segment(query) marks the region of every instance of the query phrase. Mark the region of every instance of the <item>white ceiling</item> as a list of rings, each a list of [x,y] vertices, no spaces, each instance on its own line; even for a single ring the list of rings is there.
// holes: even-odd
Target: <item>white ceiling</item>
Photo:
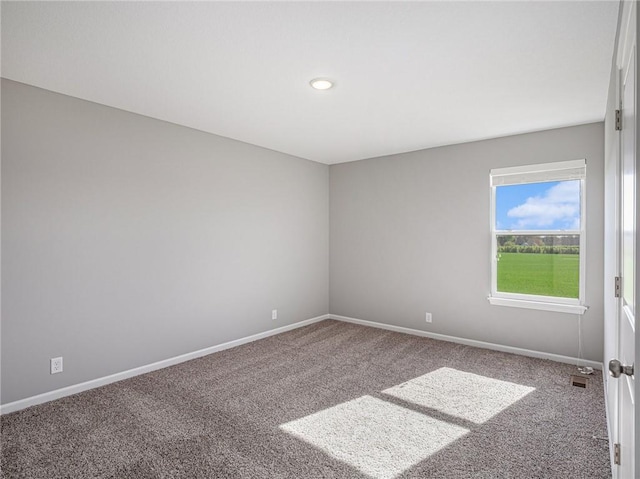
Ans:
[[[499,136],[603,120],[619,5],[615,2],[306,2],[158,2],[2,2],[2,77],[329,164]],[[335,78],[336,88],[325,92],[312,90],[307,82],[317,76]]]

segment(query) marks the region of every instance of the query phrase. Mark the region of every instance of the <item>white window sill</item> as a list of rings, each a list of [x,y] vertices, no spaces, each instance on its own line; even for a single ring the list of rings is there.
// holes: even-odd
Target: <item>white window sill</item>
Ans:
[[[568,304],[526,300],[495,297],[488,297],[489,302],[493,305],[532,309],[573,314],[584,314],[588,308],[587,306],[572,304]]]

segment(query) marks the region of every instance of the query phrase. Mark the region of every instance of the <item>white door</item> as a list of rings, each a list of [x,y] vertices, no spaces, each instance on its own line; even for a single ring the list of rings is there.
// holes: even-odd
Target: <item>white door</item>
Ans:
[[[620,149],[621,164],[617,181],[620,189],[620,212],[618,221],[620,226],[620,241],[618,253],[621,281],[620,301],[618,305],[618,357],[609,363],[610,372],[615,379],[610,380],[617,383],[617,441],[619,445],[619,465],[614,465],[614,473],[619,479],[635,478],[635,381],[633,371],[635,360],[635,344],[636,272],[636,217],[638,210],[636,206],[636,117],[635,113],[636,93],[636,52],[635,29],[635,4],[627,16],[626,35],[621,37],[621,49],[623,53],[620,57],[622,126]]]
[[[635,247],[636,241],[635,144],[635,51],[633,51],[626,69],[623,73],[622,100],[623,123],[622,138],[622,183],[621,214],[622,218],[621,277],[622,282],[621,303],[619,310],[620,317],[619,360],[622,366],[632,366],[635,361],[635,273],[636,266]],[[620,478],[634,478],[634,398],[634,375],[622,374],[618,377],[620,405],[619,410],[619,427],[621,455]],[[629,369],[623,372],[630,373]]]

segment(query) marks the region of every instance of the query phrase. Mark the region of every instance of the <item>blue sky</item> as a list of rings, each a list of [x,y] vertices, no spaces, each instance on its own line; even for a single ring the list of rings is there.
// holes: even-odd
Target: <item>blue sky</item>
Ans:
[[[500,230],[521,229],[531,230],[580,229],[580,180],[575,180],[568,181],[537,183],[503,186],[496,187],[496,228]]]

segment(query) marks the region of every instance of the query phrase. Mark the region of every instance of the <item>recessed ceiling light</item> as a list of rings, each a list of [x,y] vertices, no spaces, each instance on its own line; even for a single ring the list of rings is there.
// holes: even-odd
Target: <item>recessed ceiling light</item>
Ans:
[[[323,78],[317,78],[310,81],[310,84],[314,89],[319,90],[327,90],[333,87],[334,83],[331,80]]]

